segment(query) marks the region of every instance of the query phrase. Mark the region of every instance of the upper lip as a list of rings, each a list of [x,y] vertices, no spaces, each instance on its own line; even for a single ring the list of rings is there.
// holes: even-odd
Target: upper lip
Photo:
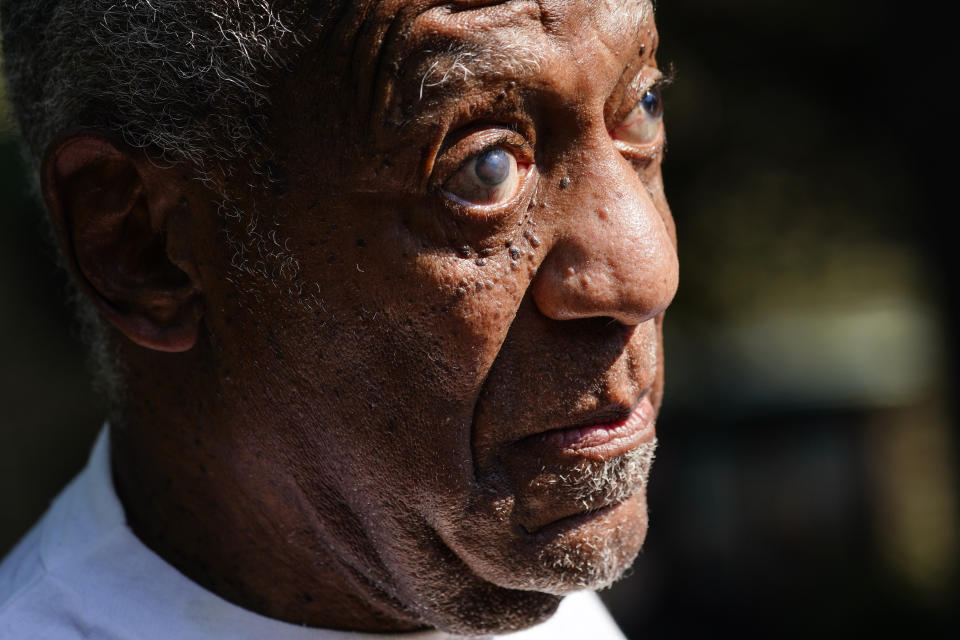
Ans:
[[[556,431],[562,431],[570,429],[575,429],[622,421],[628,418],[632,411],[631,409],[621,404],[616,404],[595,410],[582,415],[576,422],[560,425],[549,426],[546,428],[520,438],[518,442],[543,436]]]
[[[620,422],[629,418],[646,396],[651,392],[649,387],[642,391],[630,405],[620,402],[611,402],[593,410],[578,414],[571,420],[571,415],[565,415],[551,421],[540,423],[535,431],[521,435],[515,439],[513,443],[518,443],[556,431],[582,428],[605,424]]]

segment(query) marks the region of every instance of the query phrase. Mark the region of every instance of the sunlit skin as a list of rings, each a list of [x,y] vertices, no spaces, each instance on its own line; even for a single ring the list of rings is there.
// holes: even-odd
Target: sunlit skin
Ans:
[[[239,605],[271,617],[321,627],[391,631],[431,627],[470,633],[523,629],[550,616],[566,592],[608,581],[629,565],[644,540],[647,525],[645,489],[580,486],[578,472],[617,464],[654,438],[652,419],[663,398],[662,318],[679,280],[674,229],[660,177],[665,132],[659,113],[636,109],[659,80],[652,8],[640,1],[438,2],[350,3],[337,22],[278,81],[271,114],[271,185],[261,189],[242,169],[218,180],[234,201],[224,209],[188,168],[159,165],[103,136],[72,136],[51,149],[43,174],[47,202],[69,263],[86,293],[118,332],[119,355],[128,365],[130,406],[112,444],[115,478],[132,526],[141,539],[192,579]],[[606,436],[618,421],[623,438]]]

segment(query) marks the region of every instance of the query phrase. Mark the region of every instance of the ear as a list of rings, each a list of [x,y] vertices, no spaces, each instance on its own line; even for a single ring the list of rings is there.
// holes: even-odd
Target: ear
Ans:
[[[135,343],[151,349],[170,352],[187,351],[196,343],[203,310],[203,298],[193,249],[190,212],[185,195],[186,182],[175,169],[156,167],[143,152],[126,152],[108,140],[88,133],[71,136],[49,150],[41,170],[42,190],[61,250],[83,293],[87,295],[105,319]]]

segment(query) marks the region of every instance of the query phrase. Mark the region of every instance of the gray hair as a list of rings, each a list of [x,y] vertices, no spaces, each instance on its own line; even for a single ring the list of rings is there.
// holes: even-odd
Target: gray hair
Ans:
[[[49,146],[72,131],[91,130],[110,135],[134,148],[143,149],[160,162],[188,162],[203,179],[214,168],[227,175],[239,159],[252,159],[264,151],[263,134],[269,97],[269,74],[285,63],[283,53],[307,44],[292,28],[318,3],[325,12],[339,3],[307,0],[0,0],[4,71],[26,158],[38,186],[39,167]],[[72,298],[98,382],[115,412],[123,409],[123,370],[100,317],[83,295],[75,291]]]
[[[148,150],[162,160],[191,162],[201,168],[217,164],[223,169],[257,143],[268,99],[265,73],[281,64],[280,52],[297,38],[288,25],[297,19],[294,9],[276,10],[277,4],[299,6],[303,3],[265,0],[0,0],[5,71],[11,98],[28,159],[36,171],[48,146],[66,132],[88,128],[117,136],[130,146]]]

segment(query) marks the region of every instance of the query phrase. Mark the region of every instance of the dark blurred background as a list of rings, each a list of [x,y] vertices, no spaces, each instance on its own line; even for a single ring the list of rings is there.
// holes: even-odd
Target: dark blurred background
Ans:
[[[676,81],[666,94],[669,142],[665,176],[681,242],[681,289],[667,320],[667,399],[658,425],[661,447],[650,490],[651,530],[633,574],[604,595],[629,638],[907,636],[913,638],[960,637],[960,437],[956,421],[957,309],[949,275],[956,270],[956,251],[944,214],[958,212],[945,187],[954,181],[946,91],[952,76],[939,68],[952,38],[943,19],[908,12],[902,3],[839,1],[823,4],[739,0],[671,0],[658,4],[662,66],[675,65]],[[0,97],[0,533],[0,555],[20,537],[83,462],[104,414],[102,404],[89,388],[83,352],[62,299],[66,285],[53,265]]]

